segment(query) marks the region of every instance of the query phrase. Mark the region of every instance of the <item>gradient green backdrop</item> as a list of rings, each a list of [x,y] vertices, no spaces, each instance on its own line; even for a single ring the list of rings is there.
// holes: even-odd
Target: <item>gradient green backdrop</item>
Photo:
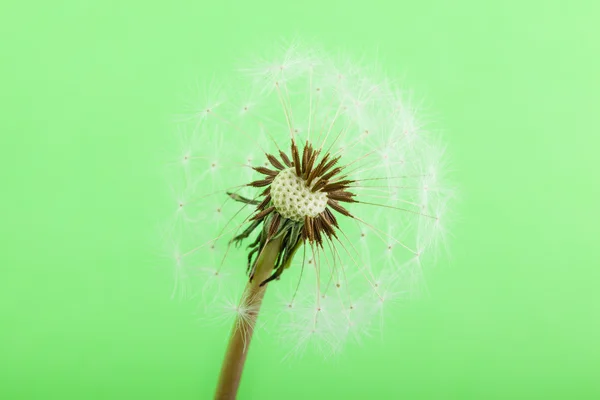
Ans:
[[[177,97],[192,78],[204,79],[230,68],[239,55],[296,34],[360,55],[362,51],[376,52],[391,76],[401,76],[426,102],[438,125],[444,127],[463,197],[451,245],[453,260],[430,271],[430,297],[397,309],[386,321],[385,339],[351,347],[336,360],[325,362],[312,355],[284,366],[268,341],[254,342],[239,399],[600,399],[600,217],[599,30],[600,7],[596,1],[395,1],[251,1],[83,1],[3,2],[0,6],[0,205],[0,399],[211,399],[229,327],[207,329],[195,317],[196,304],[170,301],[171,271],[155,257],[156,227],[172,205],[158,168],[174,142],[168,116],[179,108]]]

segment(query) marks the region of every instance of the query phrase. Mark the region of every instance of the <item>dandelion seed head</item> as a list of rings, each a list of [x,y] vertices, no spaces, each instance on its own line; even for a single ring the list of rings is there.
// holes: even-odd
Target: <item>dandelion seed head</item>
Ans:
[[[424,256],[435,253],[447,244],[448,228],[445,219],[454,196],[446,178],[447,160],[444,146],[419,118],[420,109],[411,92],[398,87],[366,63],[360,63],[294,42],[281,47],[275,56],[259,56],[225,80],[229,87],[212,83],[196,93],[179,120],[178,138],[182,148],[174,157],[175,175],[173,229],[186,238],[180,245],[175,279],[196,280],[196,292],[207,310],[225,298],[224,306],[216,307],[225,315],[244,317],[253,314],[228,289],[243,287],[261,248],[261,235],[283,235],[295,244],[276,264],[261,311],[260,322],[293,354],[311,347],[324,354],[337,354],[348,340],[363,341],[381,327],[384,308],[424,290]]]

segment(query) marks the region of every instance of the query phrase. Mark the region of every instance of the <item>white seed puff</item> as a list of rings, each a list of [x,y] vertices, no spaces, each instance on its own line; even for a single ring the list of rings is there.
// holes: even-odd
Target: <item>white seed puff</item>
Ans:
[[[295,43],[280,47],[271,58],[258,60],[224,78],[223,86],[208,85],[205,91],[194,89],[195,96],[178,121],[181,155],[171,165],[174,210],[169,232],[177,291],[198,299],[205,313],[221,320],[226,312],[244,314],[243,308],[231,306],[238,303],[239,287],[247,281],[246,257],[250,265],[254,256],[246,249],[267,222],[276,232],[288,220],[298,224],[314,221],[300,233],[301,245],[288,266],[269,286],[259,322],[292,353],[313,345],[326,355],[340,350],[347,340],[360,340],[381,326],[383,312],[394,302],[418,294],[423,288],[423,268],[445,241],[447,231],[445,219],[454,192],[445,182],[446,168],[445,146],[422,124],[413,95],[367,64],[362,65]],[[323,170],[332,159],[331,177]]]

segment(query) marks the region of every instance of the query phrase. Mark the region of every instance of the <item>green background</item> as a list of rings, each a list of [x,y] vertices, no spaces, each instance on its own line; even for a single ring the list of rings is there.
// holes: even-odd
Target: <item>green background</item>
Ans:
[[[456,210],[451,261],[429,271],[430,296],[388,314],[384,342],[374,339],[327,362],[311,355],[283,366],[273,344],[257,340],[253,345],[240,395],[240,399],[429,399],[600,398],[600,259],[597,245],[600,238],[599,110],[600,102],[599,2],[515,1],[489,3],[474,1],[355,2],[329,1],[268,2],[194,1],[151,2],[124,1],[3,2],[0,6],[0,101],[1,201],[0,242],[0,397],[8,399],[211,399],[229,327],[206,327],[195,318],[196,304],[170,301],[171,264],[156,257],[157,227],[171,205],[159,167],[174,144],[169,116],[179,110],[178,95],[191,78],[208,79],[227,70],[251,49],[298,35],[353,54],[376,53],[390,75],[399,76],[423,98],[445,132],[463,199]]]

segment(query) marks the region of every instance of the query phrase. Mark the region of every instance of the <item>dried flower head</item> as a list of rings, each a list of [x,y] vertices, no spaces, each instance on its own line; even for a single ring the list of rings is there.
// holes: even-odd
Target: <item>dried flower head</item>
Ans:
[[[277,239],[282,243],[270,274],[260,285],[277,280],[261,311],[261,322],[289,345],[291,350],[299,350],[312,341],[321,350],[338,351],[346,339],[360,339],[378,326],[384,309],[390,302],[413,294],[422,288],[422,263],[444,240],[443,218],[451,192],[443,185],[444,149],[420,124],[409,93],[397,89],[388,79],[376,79],[376,72],[295,44],[285,47],[279,57],[270,61],[259,61],[241,72],[241,80],[228,77],[222,91],[211,89],[207,97],[193,103],[180,122],[181,156],[174,164],[180,172],[173,186],[177,187],[173,229],[177,290],[187,291],[194,280],[206,310],[233,310],[245,320],[252,317],[246,307],[217,307],[234,283],[253,278],[257,262],[267,245]],[[246,240],[247,252],[234,249]],[[243,254],[246,274],[236,258]],[[247,304],[243,296],[239,304]]]

